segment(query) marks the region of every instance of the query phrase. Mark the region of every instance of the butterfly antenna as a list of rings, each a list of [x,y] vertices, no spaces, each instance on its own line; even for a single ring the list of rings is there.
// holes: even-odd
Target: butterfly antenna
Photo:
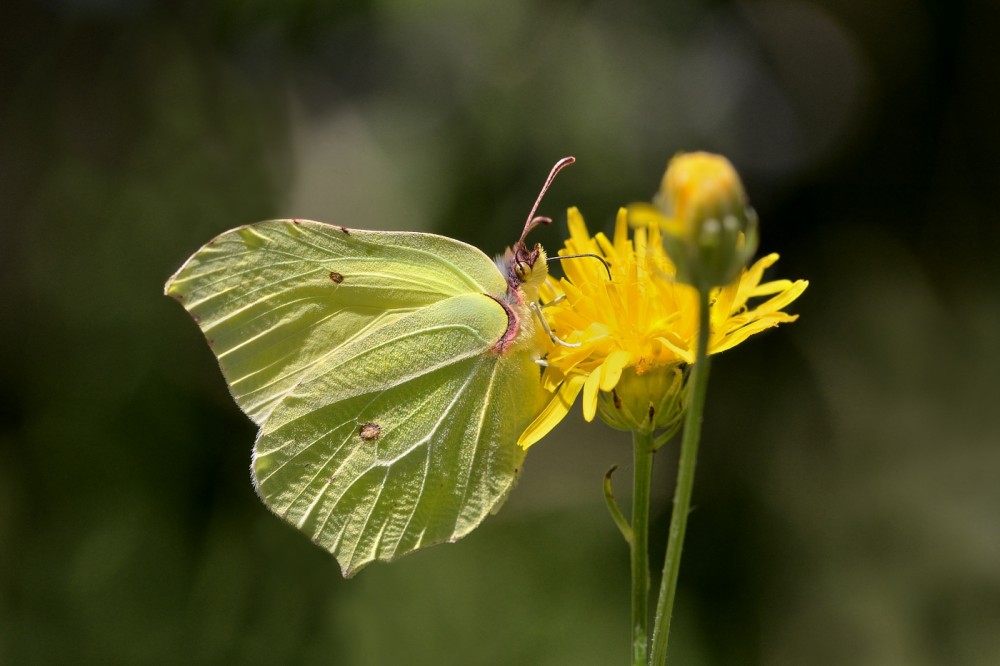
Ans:
[[[575,157],[569,156],[558,161],[552,168],[531,210],[529,214],[519,242],[523,244],[524,240],[530,231],[540,224],[546,224],[551,223],[551,219],[546,217],[540,216],[536,217],[535,214],[539,206],[542,199],[554,180],[557,174],[564,168],[575,162]]]
[[[596,259],[602,263],[607,273],[609,281],[612,280],[609,261],[598,255],[591,253],[585,253],[581,254],[552,256],[547,258],[548,262],[559,261],[570,259],[583,258],[587,257]]]

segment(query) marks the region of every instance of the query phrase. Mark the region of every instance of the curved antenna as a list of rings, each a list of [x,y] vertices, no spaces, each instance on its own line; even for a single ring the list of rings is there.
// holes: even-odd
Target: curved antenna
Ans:
[[[589,253],[581,253],[583,254],[561,255],[547,257],[547,262],[559,261],[567,259],[571,259],[589,257],[599,260],[603,264],[608,276],[610,282],[612,279],[610,268],[610,263],[605,259],[597,254]]]
[[[540,224],[547,224],[551,222],[551,219],[542,216],[536,217],[535,214],[542,199],[558,173],[564,168],[575,162],[575,157],[567,156],[558,161],[552,168],[529,214],[519,242],[523,244],[525,238],[530,231]]]

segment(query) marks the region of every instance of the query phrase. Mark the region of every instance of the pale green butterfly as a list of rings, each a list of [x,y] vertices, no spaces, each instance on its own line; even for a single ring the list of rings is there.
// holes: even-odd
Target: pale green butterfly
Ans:
[[[205,333],[238,406],[260,427],[250,464],[255,488],[268,508],[335,555],[346,577],[375,559],[388,561],[426,546],[462,538],[503,503],[519,475],[524,455],[517,438],[538,413],[547,397],[540,384],[539,346],[530,309],[547,274],[547,258],[540,244],[529,250],[524,238],[535,225],[551,221],[534,213],[557,172],[574,161],[570,156],[555,164],[532,209],[519,241],[494,262],[473,246],[428,233],[364,231],[303,220],[274,220],[237,228],[220,235],[199,250],[166,282],[165,293],[181,302]]]

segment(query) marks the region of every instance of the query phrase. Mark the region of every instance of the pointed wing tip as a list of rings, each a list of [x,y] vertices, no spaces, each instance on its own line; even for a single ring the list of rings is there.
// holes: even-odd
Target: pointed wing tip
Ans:
[[[168,296],[180,301],[183,300],[183,294],[181,294],[177,286],[176,282],[179,271],[172,274],[164,284],[163,295]]]
[[[316,545],[326,550],[335,558],[340,568],[342,577],[346,580],[350,579],[356,574],[360,567],[356,566],[352,566],[350,559],[342,559],[339,554],[335,551],[330,550],[318,543],[315,538],[311,541]]]
[[[353,578],[356,574],[368,565],[375,560],[369,559],[359,561],[349,560],[345,562],[335,553],[331,552],[337,560],[338,564],[340,565],[342,577],[346,580]]]

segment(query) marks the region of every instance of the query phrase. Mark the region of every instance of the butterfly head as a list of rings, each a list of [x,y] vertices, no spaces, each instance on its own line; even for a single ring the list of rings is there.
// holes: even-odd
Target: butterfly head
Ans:
[[[542,198],[560,170],[575,162],[575,158],[567,157],[558,161],[553,167],[529,214],[520,238],[515,245],[507,250],[503,256],[497,259],[497,264],[506,279],[508,287],[508,300],[520,304],[538,299],[538,291],[548,275],[547,261],[545,251],[539,243],[529,250],[525,240],[528,234],[539,225],[552,223],[551,218],[535,215]]]
[[[548,275],[547,259],[544,248],[539,244],[535,244],[533,248],[529,249],[522,239],[512,248],[508,248],[504,255],[497,259],[497,264],[506,279],[508,287],[507,292],[508,300],[520,304],[538,299],[538,291]]]

